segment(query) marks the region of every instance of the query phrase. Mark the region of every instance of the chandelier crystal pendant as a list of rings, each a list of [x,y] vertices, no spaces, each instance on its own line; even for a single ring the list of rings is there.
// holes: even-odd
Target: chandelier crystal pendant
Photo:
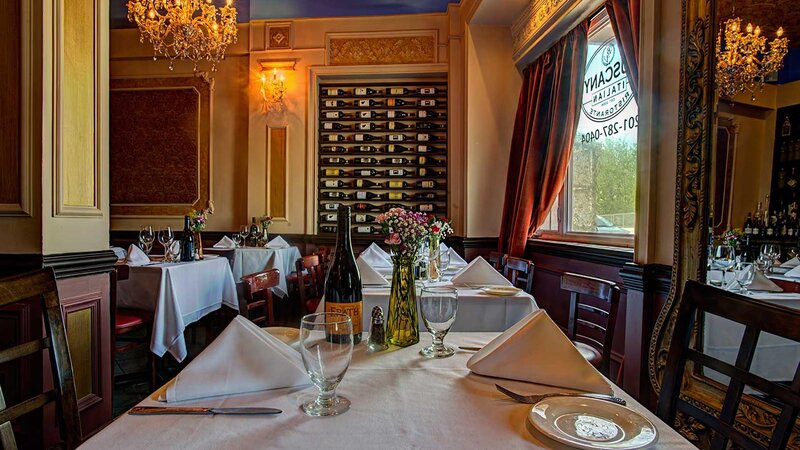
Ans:
[[[742,18],[736,17],[727,20],[719,31],[716,44],[717,48],[716,81],[720,96],[732,97],[740,93],[749,92],[752,100],[755,100],[755,93],[763,90],[763,86],[768,75],[776,72],[783,67],[783,61],[788,49],[788,39],[783,37],[784,31],[782,27],[777,30],[775,39],[767,45],[767,38],[761,34],[761,28],[748,23],[743,32],[741,28]]]
[[[140,42],[144,42],[145,38],[151,42],[154,48],[154,61],[161,55],[170,61],[169,69],[174,70],[173,61],[178,59],[193,61],[195,72],[200,62],[211,62],[211,72],[216,71],[216,65],[223,59],[227,47],[237,41],[236,9],[233,5],[233,0],[225,0],[224,6],[216,7],[211,0],[127,0],[128,20],[137,25],[141,33]]]

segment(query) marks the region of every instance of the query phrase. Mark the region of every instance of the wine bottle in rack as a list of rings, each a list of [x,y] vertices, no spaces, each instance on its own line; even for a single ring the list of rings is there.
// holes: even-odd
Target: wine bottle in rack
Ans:
[[[418,174],[420,177],[433,176],[437,176],[442,177],[446,176],[446,174],[443,170],[441,171],[423,167],[418,169]]]
[[[388,130],[402,130],[406,129],[410,127],[411,126],[400,122],[388,122],[386,126]]]
[[[366,123],[358,123],[357,125],[357,129],[360,130],[374,130],[378,128],[378,125],[374,123],[368,123],[364,122]]]
[[[418,133],[416,136],[417,141],[424,142],[437,141],[438,137],[432,134],[428,133]]]
[[[379,162],[376,158],[370,157],[357,157],[359,158],[354,158],[353,160],[356,164],[369,165],[375,165]]]
[[[435,153],[443,151],[441,150],[443,149],[424,144],[422,144],[417,146],[417,152],[420,153]]]
[[[348,194],[338,191],[333,191],[331,192],[323,192],[322,194],[322,198],[325,199],[331,199],[346,200],[351,198],[352,197]]]
[[[320,229],[322,232],[329,233],[336,233],[336,226],[328,225],[324,225],[326,226],[321,226]]]
[[[389,93],[391,95],[406,95],[410,93],[410,90],[406,88],[400,87],[390,88]]]
[[[435,107],[437,104],[435,99],[424,99],[419,101],[419,106],[422,107]]]
[[[349,103],[342,100],[327,100],[324,102],[324,106],[328,108],[344,107],[349,105]]]
[[[332,122],[324,122],[323,125],[323,130],[346,130],[350,128],[349,126],[340,123]]]
[[[342,169],[334,169],[328,168],[323,170],[323,175],[327,177],[336,177],[345,176],[346,172]]]
[[[329,157],[327,158],[323,158],[323,164],[342,165],[346,165],[348,161],[344,158],[338,157]]]
[[[368,142],[372,141],[379,140],[379,138],[375,136],[368,134],[357,134],[353,135],[353,141],[358,142]]]
[[[356,187],[359,188],[379,188],[383,187],[383,183],[379,182],[375,182],[370,180],[364,179],[359,179],[357,180],[356,181]]]
[[[385,211],[389,211],[390,209],[397,208],[407,208],[406,206],[398,203],[387,203],[383,205],[384,212]]]
[[[323,135],[323,140],[330,142],[341,142],[345,140],[345,137],[341,135],[337,134],[330,134],[328,135]]]
[[[345,113],[338,111],[329,111],[324,113],[324,118],[329,119],[342,119],[346,117]]]
[[[360,96],[365,96],[380,95],[381,91],[370,88],[364,87],[360,87],[362,88],[356,88],[355,91],[355,95]]]
[[[436,210],[436,206],[433,204],[428,203],[426,204],[421,204],[417,207],[420,212],[433,212]]]
[[[426,192],[422,193],[418,193],[413,196],[417,200],[430,200],[432,201],[437,199],[437,194],[434,192]]]
[[[444,163],[442,162],[444,161],[438,159],[427,156],[419,156],[417,160],[418,164],[423,165],[436,165]]]
[[[410,162],[412,161],[407,158],[389,158],[384,160],[384,163],[386,163],[394,165],[406,165],[412,163]]]
[[[380,117],[382,116],[382,114],[375,111],[359,111],[358,113],[358,117],[362,119],[368,119]]]
[[[419,110],[417,113],[417,117],[420,118],[425,118],[430,119],[434,118],[443,117],[445,116],[444,113],[440,113],[435,111],[427,110]]]
[[[363,153],[374,153],[378,151],[378,149],[374,146],[359,146],[354,149],[357,151]]]
[[[432,189],[437,187],[437,185],[436,181],[432,180],[423,180],[416,183],[416,187],[418,188],[425,189]]]
[[[327,147],[323,147],[322,149],[323,153],[346,153],[347,151],[346,147],[340,146],[331,146]]]
[[[398,189],[407,188],[409,184],[405,181],[397,180],[393,180],[388,182],[388,187],[392,189]]]
[[[391,142],[401,142],[405,140],[406,136],[402,134],[392,134],[388,135],[388,140]]]
[[[386,112],[386,117],[392,119],[396,119],[405,118],[409,116],[408,112],[400,111],[390,110]]]
[[[397,99],[391,98],[387,100],[387,106],[392,107],[410,106],[413,105],[413,102],[408,101],[401,99]]]
[[[394,144],[390,144],[386,146],[386,151],[390,153],[404,153],[412,151],[412,149],[411,148],[400,145]]]
[[[421,122],[416,124],[416,129],[425,130],[435,130],[441,128],[441,126],[437,124],[429,122]]]
[[[372,234],[376,233],[381,230],[380,229],[376,227],[370,226],[357,226],[359,227],[355,227],[355,231],[360,234]]]
[[[432,87],[430,88],[420,88],[417,90],[418,94],[423,95],[434,95],[437,93],[437,89]]]
[[[333,213],[328,213],[330,214],[323,214],[321,217],[321,221],[324,222],[337,222],[337,214]]]
[[[413,176],[413,170],[401,169],[391,169],[386,171],[386,175],[392,177],[409,176]]]
[[[370,107],[383,105],[383,102],[378,101],[371,99],[361,99],[357,101],[357,106],[362,107]]]
[[[322,205],[323,209],[323,210],[330,211],[335,211],[338,209],[339,203],[326,203]]]
[[[374,169],[359,169],[361,170],[356,170],[355,173],[357,176],[366,177],[371,177],[378,176],[380,172]]]
[[[365,211],[379,211],[381,210],[380,206],[368,203],[357,203],[353,205],[353,209],[360,212]]]
[[[369,200],[380,199],[383,197],[382,195],[367,191],[359,191],[355,193],[355,199],[360,200]]]
[[[374,222],[376,218],[376,216],[367,214],[355,214],[354,218],[356,223],[365,223]]]
[[[324,94],[328,96],[342,96],[346,94],[346,93],[343,89],[333,88],[327,88],[329,89],[324,89]]]
[[[322,187],[327,188],[340,188],[349,187],[349,183],[345,183],[344,181],[340,180],[325,180],[320,183]]]
[[[398,201],[407,200],[411,199],[409,195],[403,192],[389,192],[387,196],[388,199],[391,200]]]

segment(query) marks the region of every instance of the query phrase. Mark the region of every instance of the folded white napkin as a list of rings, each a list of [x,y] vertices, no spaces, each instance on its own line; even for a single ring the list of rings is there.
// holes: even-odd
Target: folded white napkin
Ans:
[[[278,249],[288,248],[291,246],[280,236],[278,236],[270,240],[266,246],[267,248]]]
[[[237,316],[214,341],[163,388],[156,395],[158,401],[177,402],[215,396],[235,394],[304,385],[309,383],[300,354],[289,346],[241,316]]]
[[[751,283],[748,287],[748,289],[754,291],[777,292],[783,292],[783,289],[776,284],[759,271],[756,271],[753,281]],[[734,281],[729,284],[726,290],[733,291],[737,291],[741,289],[738,281]]]
[[[126,260],[127,258],[127,254],[128,254],[124,248],[118,247],[111,247],[111,249],[115,254],[116,257],[117,255],[118,260]]]
[[[451,281],[453,285],[460,286],[471,286],[478,285],[482,286],[489,285],[495,285],[512,286],[511,282],[496,270],[487,262],[482,257],[478,256],[464,268],[455,273]]]
[[[362,286],[390,286],[390,283],[367,262],[363,258],[359,256],[356,261],[361,279]]]
[[[793,268],[799,266],[800,266],[800,258],[796,257],[794,257],[781,264],[780,263],[780,267]]]
[[[128,255],[126,261],[127,264],[131,266],[139,266],[144,265],[150,263],[150,260],[147,254],[145,254],[136,244],[130,244],[128,251]]]
[[[793,268],[784,274],[784,276],[794,278],[800,278],[800,265]]]
[[[449,251],[449,247],[444,244],[445,243],[440,243],[439,248],[439,253]]]
[[[369,247],[360,254],[359,259],[361,259],[373,268],[391,268],[392,264],[389,255],[374,243],[372,243]]]
[[[227,236],[223,236],[223,238],[218,242],[213,245],[213,248],[229,249],[233,249],[237,247],[234,241]]]
[[[596,393],[612,394],[613,390],[607,381],[580,353],[569,339],[550,318],[544,310],[538,310],[531,313],[485,346],[468,360],[467,366],[472,372],[481,375],[549,385]]]
[[[452,248],[449,249],[450,257],[450,263],[449,267],[462,267],[467,266],[467,262]]]

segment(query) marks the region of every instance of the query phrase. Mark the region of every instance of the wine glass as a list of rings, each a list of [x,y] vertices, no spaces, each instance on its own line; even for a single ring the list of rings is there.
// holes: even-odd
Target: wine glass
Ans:
[[[158,232],[158,238],[159,242],[164,248],[164,254],[165,262],[171,262],[171,251],[170,253],[169,248],[174,241],[174,234],[171,227],[167,227]]]
[[[144,253],[149,255],[150,250],[151,251],[153,243],[155,239],[155,234],[153,230],[152,226],[147,225],[140,228],[139,237],[140,248],[144,251]]]
[[[766,258],[768,262],[767,267],[767,272],[771,272],[773,266],[776,259],[780,254],[780,246],[775,244],[763,244],[761,247],[761,254]]]
[[[346,314],[330,312],[305,315],[301,320],[300,339],[302,359],[307,372],[313,384],[319,389],[319,393],[315,399],[305,402],[300,408],[309,416],[328,416],[342,414],[350,408],[350,400],[335,394],[335,390],[348,368],[351,361],[353,346],[353,327],[351,318]]]
[[[748,287],[752,284],[755,276],[755,266],[751,263],[742,263],[739,265],[739,269],[736,273],[736,280],[740,287],[740,292],[745,294],[749,293]]]
[[[436,282],[440,280],[450,264],[450,255],[449,250],[443,251],[436,250],[430,261],[428,273],[428,279],[432,282]]]
[[[239,230],[239,233],[238,233],[242,240],[242,246],[245,247],[247,246],[247,242],[246,240],[249,234],[249,227],[246,225],[242,225]]]
[[[419,299],[420,309],[425,326],[432,335],[433,339],[432,345],[421,349],[419,353],[428,358],[442,358],[454,355],[454,349],[443,344],[443,340],[455,321],[458,303],[458,295],[456,289],[449,287],[423,287]]]
[[[232,239],[237,248],[238,248],[242,246],[243,239],[239,233],[233,233],[231,236]]]
[[[726,277],[725,278],[726,273],[734,267],[736,263],[736,258],[734,249],[732,246],[724,245],[715,246],[714,257],[714,262],[716,267],[722,271],[722,283],[723,287],[727,286]]]

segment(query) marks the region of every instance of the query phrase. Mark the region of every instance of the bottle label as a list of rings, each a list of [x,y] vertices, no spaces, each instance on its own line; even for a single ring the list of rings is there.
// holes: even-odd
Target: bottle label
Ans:
[[[430,95],[435,94],[436,89],[434,88],[421,88],[419,91],[420,94],[426,95]]]
[[[337,215],[335,214],[327,214],[324,216],[326,221],[331,222],[335,222],[337,219]]]
[[[395,111],[388,111],[387,114],[387,118],[395,118],[396,116],[396,115]]]
[[[392,95],[402,95],[406,92],[404,92],[404,88],[392,88],[390,91]]]
[[[341,158],[328,158],[327,162],[330,164],[338,164],[343,162],[343,159]]]
[[[361,107],[366,107],[370,106],[370,101],[366,99],[363,99],[358,101],[358,105]]]
[[[362,111],[359,113],[359,117],[362,118],[371,118],[371,111]]]
[[[327,182],[326,180],[324,186],[326,187],[333,188],[338,187],[338,181],[334,180],[328,180]]]
[[[370,146],[359,146],[358,149],[359,151],[364,152],[370,152],[372,151],[372,147]]]
[[[420,210],[420,211],[427,212],[429,212],[433,211],[434,207],[434,205],[430,204],[424,204],[419,206]]]
[[[417,136],[417,140],[422,141],[428,141],[430,138],[429,134],[425,133],[421,134],[418,134]]]
[[[325,210],[337,210],[339,205],[340,204],[334,203],[330,204],[325,204],[324,207]]]
[[[420,186],[424,188],[431,188],[435,187],[434,181],[425,180],[427,181],[422,181],[420,182]]]
[[[402,200],[403,198],[403,193],[399,192],[390,192],[388,195],[389,199],[392,200]]]
[[[396,135],[389,135],[389,141],[393,141],[394,142],[399,141],[403,141],[404,139],[404,135],[400,134]]]
[[[326,118],[339,118],[340,116],[340,112],[327,112],[325,115]],[[327,127],[327,124],[326,125]]]
[[[336,89],[327,89],[327,95],[330,96],[335,96],[339,95],[338,91],[340,90]]]
[[[355,91],[355,95],[367,95],[367,88],[356,88]]]
[[[431,100],[421,100],[420,103],[421,106],[435,106],[436,103],[435,100],[429,99]]]
[[[753,229],[749,227],[745,227],[743,231],[745,235],[749,235],[753,233]]]
[[[364,141],[364,135],[360,134],[356,134],[355,136],[354,134],[354,140],[357,141]]]
[[[362,130],[369,130],[371,124],[367,123],[359,123],[359,129]]]
[[[396,128],[396,122],[389,122],[388,125],[388,129],[391,130],[395,130]]]
[[[752,234],[756,235],[760,233],[760,229],[757,227],[753,227],[752,230]]]
[[[325,175],[328,176],[338,176],[340,172],[339,173],[339,169],[326,169],[325,171]]]
[[[351,317],[352,322],[353,334],[360,334],[362,331],[362,308],[363,302],[361,301],[346,303],[336,303],[325,301],[325,312],[346,314]]]
[[[325,102],[325,106],[328,107],[337,107],[338,105],[336,100],[328,100],[326,101]]]
[[[334,142],[339,141],[339,135],[328,135],[327,137],[328,141],[330,141]]]
[[[389,187],[392,188],[403,188],[403,181],[389,181]]]
[[[359,214],[355,215],[355,221],[361,223],[367,222],[367,219],[366,215],[362,214]]]
[[[367,199],[367,193],[365,192],[357,192],[356,194],[356,198],[359,199]]]
[[[404,164],[405,160],[404,158],[390,158],[390,162],[393,164]]]
[[[368,234],[372,232],[372,231],[371,227],[367,226],[356,227],[357,232],[360,233]]]
[[[774,230],[772,228],[768,228],[766,232],[767,236],[772,236],[774,234]]]
[[[356,158],[356,160],[358,163],[365,164],[371,164],[373,163],[372,158]],[[363,180],[358,180],[361,181]]]
[[[363,176],[371,176],[372,174],[370,170],[362,170],[361,172],[360,170],[360,175]]]

